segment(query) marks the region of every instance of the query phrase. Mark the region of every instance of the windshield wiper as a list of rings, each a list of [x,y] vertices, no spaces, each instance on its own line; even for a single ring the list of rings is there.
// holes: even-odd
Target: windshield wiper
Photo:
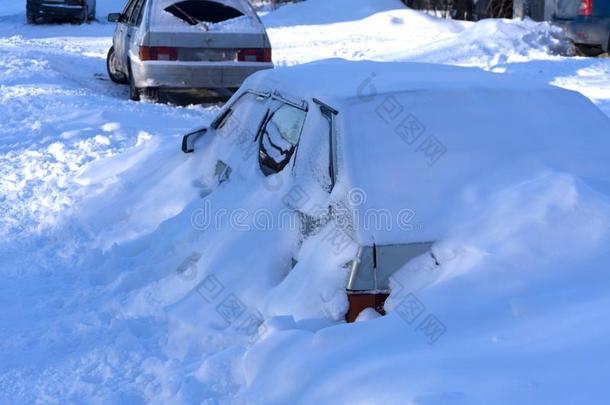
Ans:
[[[197,25],[201,22],[199,20],[187,13],[181,8],[176,4],[175,4],[171,7],[174,8],[183,16],[178,18],[181,18],[185,20],[185,21],[191,25]]]

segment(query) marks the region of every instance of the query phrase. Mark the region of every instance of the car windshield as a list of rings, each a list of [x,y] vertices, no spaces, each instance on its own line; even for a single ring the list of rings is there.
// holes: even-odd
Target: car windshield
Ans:
[[[234,8],[214,1],[200,0],[188,0],[175,3],[164,9],[167,12],[187,23],[191,25],[196,25],[204,22],[211,23],[217,23],[244,16],[242,12]]]
[[[259,162],[264,173],[267,175],[281,171],[289,162],[299,142],[300,137],[304,124],[306,115],[306,111],[288,104],[282,104],[271,116],[268,122],[262,129],[260,136],[259,154],[260,158]]]
[[[274,131],[292,146],[296,146],[298,143],[306,115],[305,111],[296,108],[286,104],[280,107],[273,115],[267,128],[270,131]]]

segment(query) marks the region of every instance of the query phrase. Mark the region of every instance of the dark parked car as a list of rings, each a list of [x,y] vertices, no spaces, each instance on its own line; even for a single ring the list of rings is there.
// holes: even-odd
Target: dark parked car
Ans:
[[[554,23],[563,27],[567,33],[568,37],[572,40],[580,53],[589,56],[596,56],[601,54],[610,50],[610,0],[559,0],[557,11],[553,18]]]
[[[27,20],[29,24],[34,24],[40,21],[67,21],[84,23],[95,19],[96,13],[96,0],[27,0],[26,6],[27,12]]]

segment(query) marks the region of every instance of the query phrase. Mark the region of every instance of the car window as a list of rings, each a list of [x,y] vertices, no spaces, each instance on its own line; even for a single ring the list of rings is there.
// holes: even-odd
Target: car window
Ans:
[[[278,109],[276,111],[273,115],[267,126],[268,129],[273,131],[281,136],[286,141],[292,145],[290,146],[296,146],[298,143],[305,118],[305,112],[302,110],[289,105],[285,104]]]
[[[122,13],[125,17],[127,19],[129,19],[132,13],[134,8],[138,2],[138,0],[132,0],[128,2],[125,8]]]
[[[256,153],[258,149],[256,142],[256,136],[260,128],[264,124],[268,105],[269,95],[263,93],[245,92],[234,102],[230,106],[223,109],[216,119],[212,122],[211,126],[215,131],[216,135],[228,140],[233,144],[245,151]]]
[[[244,15],[242,12],[234,8],[214,1],[202,0],[188,0],[176,2],[163,10],[173,15],[177,18],[191,25],[196,25],[204,22],[213,23],[217,23],[239,17]]]
[[[270,116],[259,134],[259,161],[262,172],[268,175],[279,172],[288,164],[298,145],[306,116],[306,111],[289,104],[281,104]]]
[[[139,26],[142,20],[143,12],[145,7],[146,1],[147,0],[138,0],[135,5],[131,14],[129,18],[129,24]]]
[[[308,114],[307,133],[306,137],[302,135],[298,145],[298,149],[295,153],[293,173],[298,184],[307,184],[312,181],[316,183],[325,191],[330,192],[334,184],[332,174],[332,169],[333,165],[331,152],[332,146],[330,139],[332,134],[330,121],[323,116],[317,109],[312,109]]]

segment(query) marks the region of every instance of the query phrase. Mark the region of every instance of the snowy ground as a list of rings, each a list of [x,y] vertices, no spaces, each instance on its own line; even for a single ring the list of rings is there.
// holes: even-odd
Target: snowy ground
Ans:
[[[393,316],[349,326],[332,319],[335,313],[297,322],[281,315],[304,313],[303,302],[289,298],[273,265],[259,259],[264,252],[240,249],[253,243],[231,235],[201,235],[193,228],[190,214],[200,195],[209,191],[209,181],[194,174],[206,164],[189,159],[179,151],[180,134],[209,122],[219,108],[215,106],[176,107],[127,101],[127,90],[106,80],[104,59],[115,26],[103,22],[80,26],[25,26],[24,0],[0,4],[0,309],[0,403],[248,403],[335,402],[440,403],[539,402],[573,402],[574,398],[598,400],[608,366],[607,312],[595,310],[608,307],[607,252],[601,247],[608,238],[597,226],[608,223],[607,197],[590,192],[574,179],[561,177],[530,184],[523,192],[542,196],[536,203],[550,223],[565,215],[570,245],[589,237],[595,255],[560,258],[592,273],[576,282],[566,271],[557,273],[557,295],[538,279],[516,293],[496,291],[474,280],[456,280],[419,296],[450,326],[445,342],[432,346]],[[485,20],[476,24],[439,20],[401,7],[397,0],[310,0],[265,15],[277,64],[290,65],[323,58],[425,61],[479,67],[496,72],[531,78],[582,92],[610,116],[610,59],[570,58],[558,55],[568,51],[560,33],[541,23]],[[181,274],[190,256],[210,257],[205,266],[229,270],[246,259],[258,278],[222,281],[239,289],[223,292],[237,294],[252,312],[263,313],[269,337],[256,342],[222,323],[195,289],[205,273]],[[530,223],[511,210],[515,224],[506,237],[542,249],[558,249],[556,245],[535,245],[551,228],[534,228],[540,232],[528,237]],[[442,296],[455,298],[456,285],[483,290],[456,315]],[[564,207],[555,212],[556,196],[579,195],[575,203],[598,215],[593,224]],[[98,0],[98,18],[122,8],[121,0]],[[545,269],[551,264],[520,257],[525,265]],[[509,259],[501,248],[494,263],[499,269]],[[480,219],[483,227],[496,227],[493,217]],[[516,207],[530,203],[526,195],[514,200]],[[260,304],[253,297],[263,291],[269,296]],[[492,242],[472,238],[471,243],[480,247]],[[517,324],[508,323],[509,313],[521,317]],[[500,272],[502,282],[515,282],[504,272]],[[331,7],[348,3],[340,14]],[[490,210],[503,210],[492,201]]]

